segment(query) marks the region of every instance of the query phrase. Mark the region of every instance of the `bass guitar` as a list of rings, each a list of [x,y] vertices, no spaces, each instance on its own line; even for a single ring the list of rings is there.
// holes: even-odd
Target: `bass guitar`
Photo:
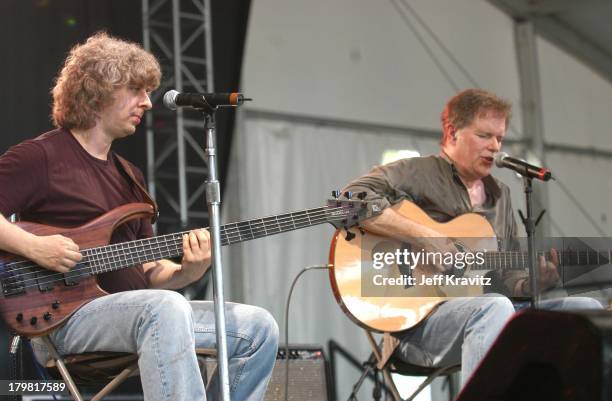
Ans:
[[[0,314],[8,326],[18,333],[29,336],[39,336],[47,333],[60,325],[85,303],[107,294],[98,285],[96,279],[97,274],[118,270],[161,259],[181,257],[183,253],[182,242],[182,232],[109,245],[112,232],[120,225],[130,220],[140,218],[150,218],[153,214],[153,206],[143,203],[133,203],[118,207],[82,226],[68,229],[23,222],[16,223],[24,230],[40,236],[60,234],[70,238],[78,244],[83,256],[81,261],[67,273],[60,273],[42,268],[31,261],[10,253],[0,253]],[[337,228],[349,227],[372,215],[372,207],[366,202],[358,200],[346,200],[332,199],[323,207],[223,225],[220,230],[223,246],[329,222]]]

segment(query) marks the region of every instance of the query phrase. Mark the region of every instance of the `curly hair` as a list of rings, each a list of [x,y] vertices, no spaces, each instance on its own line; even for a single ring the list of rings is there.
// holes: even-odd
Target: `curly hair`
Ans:
[[[127,85],[153,90],[159,86],[161,75],[160,65],[154,56],[143,49],[140,45],[112,37],[104,32],[100,32],[87,39],[85,43],[74,46],[70,51],[68,56],[52,90],[53,102],[53,109],[52,118],[56,127],[86,129],[95,126],[99,112],[112,103],[114,90]]]
[[[457,94],[448,101],[441,114],[442,132],[441,144],[444,144],[450,133],[451,127],[458,130],[471,124],[476,116],[482,112],[491,110],[506,116],[506,127],[511,117],[511,104],[507,101],[490,92],[479,89],[467,89]]]

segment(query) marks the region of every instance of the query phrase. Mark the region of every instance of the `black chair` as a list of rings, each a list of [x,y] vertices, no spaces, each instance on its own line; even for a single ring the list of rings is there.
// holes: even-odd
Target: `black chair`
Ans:
[[[448,376],[460,370],[460,365],[441,367],[427,367],[410,364],[402,361],[392,355],[392,350],[387,349],[389,343],[384,340],[378,344],[370,331],[365,330],[369,342],[374,356],[377,363],[375,367],[382,372],[388,387],[390,389],[395,401],[410,401],[414,400],[419,393],[429,385],[438,377]],[[427,377],[410,396],[404,400],[401,397],[391,377],[392,373],[408,376]]]

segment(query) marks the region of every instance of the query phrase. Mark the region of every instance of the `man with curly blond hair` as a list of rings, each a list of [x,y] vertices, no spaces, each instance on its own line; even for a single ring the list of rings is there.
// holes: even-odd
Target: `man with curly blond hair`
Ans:
[[[135,202],[147,202],[142,173],[132,163],[124,162],[110,149],[113,141],[133,134],[147,110],[153,107],[148,94],[159,86],[161,73],[156,58],[136,45],[99,32],[71,50],[53,88],[53,120],[57,128],[11,148],[0,159],[0,248],[27,258],[47,269],[65,274],[82,259],[78,244],[62,235],[42,236],[33,235],[10,223],[3,217],[16,213],[24,220],[59,227],[76,227],[122,205]],[[165,259],[99,275],[98,284],[110,294],[93,300],[82,307],[62,326],[51,333],[50,337],[61,354],[75,354],[94,351],[137,352],[145,400],[185,401],[204,400],[206,396],[195,353],[195,348],[214,348],[216,344],[213,306],[211,302],[189,301],[174,291],[200,279],[210,265],[209,233],[205,230],[194,230],[183,237],[183,258],[180,265]],[[235,400],[262,400],[275,361],[279,327],[267,311],[253,306],[227,303],[226,310],[231,397]],[[147,219],[134,219],[117,228],[112,235],[111,244],[153,236],[151,222]],[[36,357],[43,363],[48,357],[45,348],[33,340]],[[218,386],[216,381],[206,390],[210,398],[216,398]]]

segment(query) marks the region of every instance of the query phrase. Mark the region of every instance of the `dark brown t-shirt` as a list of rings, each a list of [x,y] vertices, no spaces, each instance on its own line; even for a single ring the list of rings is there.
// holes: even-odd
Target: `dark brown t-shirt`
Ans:
[[[68,131],[59,129],[44,134],[34,139],[25,141],[9,149],[0,159],[0,211],[5,217],[17,212],[21,220],[61,227],[74,227],[82,225],[103,214],[119,206],[129,203],[145,201],[140,192],[119,169],[112,151],[106,161],[91,156]],[[149,286],[141,265],[99,275],[98,280],[102,288],[109,292],[116,292],[135,289],[142,289]],[[124,224],[115,230],[110,243],[118,243],[152,236],[152,226],[148,219],[137,219]],[[132,164],[132,169],[140,182],[144,185],[143,174]]]

